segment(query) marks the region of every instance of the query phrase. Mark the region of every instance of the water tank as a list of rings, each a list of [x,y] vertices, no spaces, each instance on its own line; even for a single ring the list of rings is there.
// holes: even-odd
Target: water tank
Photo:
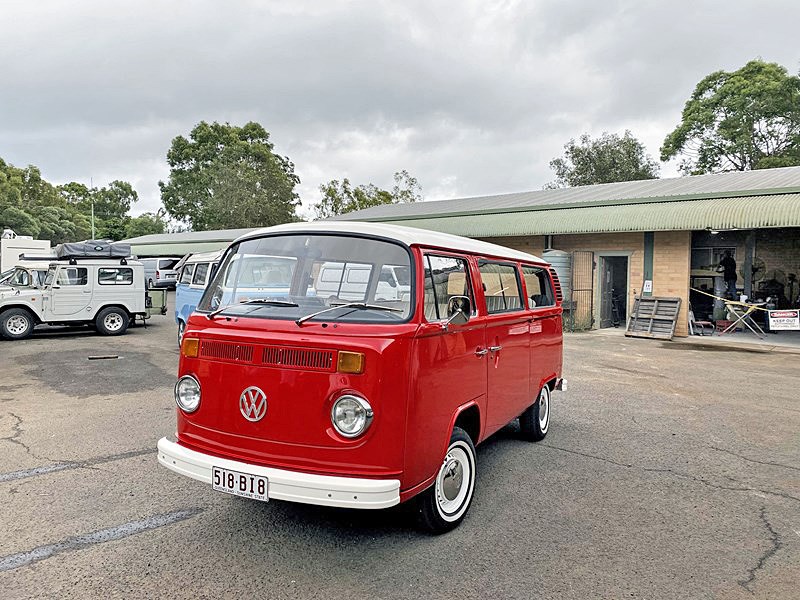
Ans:
[[[546,261],[550,263],[555,270],[561,284],[564,301],[571,300],[572,264],[571,253],[553,249],[544,251],[542,258]]]

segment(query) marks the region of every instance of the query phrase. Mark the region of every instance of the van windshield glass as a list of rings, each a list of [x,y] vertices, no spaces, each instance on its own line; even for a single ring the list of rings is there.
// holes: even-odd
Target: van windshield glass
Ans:
[[[409,252],[399,244],[344,235],[293,234],[258,238],[244,241],[228,250],[198,306],[198,312],[295,321],[328,308],[334,308],[307,320],[311,322],[318,321],[396,323],[410,319],[412,308],[411,264]],[[362,303],[375,307],[354,309],[343,304]]]

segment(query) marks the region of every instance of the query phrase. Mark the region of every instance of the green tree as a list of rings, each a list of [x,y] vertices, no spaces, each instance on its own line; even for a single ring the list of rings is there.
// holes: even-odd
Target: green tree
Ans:
[[[319,186],[322,196],[321,201],[315,206],[316,218],[322,219],[367,208],[386,204],[409,203],[422,200],[421,187],[416,178],[412,177],[405,169],[394,174],[394,185],[391,192],[377,187],[373,184],[361,185],[354,187],[346,177],[343,181],[333,180]]]
[[[616,182],[652,179],[659,177],[659,166],[646,152],[643,144],[634,137],[627,129],[623,136],[604,132],[600,137],[594,140],[587,134],[583,134],[578,141],[571,139],[564,147],[564,155],[550,161],[550,167],[555,171],[557,179],[544,187],[550,189]]]
[[[218,228],[269,226],[296,220],[296,208],[299,202],[295,187],[300,182],[289,159],[275,153],[267,131],[258,123],[250,122],[241,127],[225,124],[200,122],[191,132],[188,140],[182,136],[175,137],[167,154],[170,175],[167,183],[159,182],[163,204],[170,216],[189,225],[196,231]]]
[[[127,222],[125,230],[125,238],[131,238],[146,235],[164,233],[166,228],[165,222],[158,214],[150,213],[142,213],[144,214],[132,218]]]
[[[667,136],[661,149],[661,159],[666,161],[680,154],[684,157],[679,168],[686,174],[698,174],[728,171],[740,171],[785,166],[800,165],[800,77],[789,75],[785,68],[775,63],[754,60],[732,73],[721,70],[712,73],[699,82],[683,110],[681,123]]]

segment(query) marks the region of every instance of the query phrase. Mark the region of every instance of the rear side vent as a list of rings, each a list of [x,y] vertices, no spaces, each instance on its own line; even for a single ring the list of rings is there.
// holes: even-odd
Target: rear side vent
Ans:
[[[550,266],[549,270],[552,276],[556,298],[556,300],[560,302],[563,300],[562,288],[557,274],[554,268]]]
[[[263,348],[262,362],[264,365],[273,366],[290,367],[309,370],[324,371],[330,372],[334,370],[334,351],[313,349],[284,347],[267,346]]]
[[[250,345],[225,342],[203,340],[201,343],[200,353],[200,357],[217,359],[219,360],[243,363],[250,363],[253,359],[254,347]]]

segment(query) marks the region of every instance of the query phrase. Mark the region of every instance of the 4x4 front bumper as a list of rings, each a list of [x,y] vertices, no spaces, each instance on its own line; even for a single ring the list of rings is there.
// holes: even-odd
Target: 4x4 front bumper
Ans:
[[[164,466],[177,473],[211,484],[211,465],[228,470],[267,477],[269,481],[269,498],[310,504],[349,508],[374,509],[386,508],[400,503],[400,480],[381,480],[310,474],[267,467],[216,457],[188,449],[167,438],[158,441],[158,460]]]

